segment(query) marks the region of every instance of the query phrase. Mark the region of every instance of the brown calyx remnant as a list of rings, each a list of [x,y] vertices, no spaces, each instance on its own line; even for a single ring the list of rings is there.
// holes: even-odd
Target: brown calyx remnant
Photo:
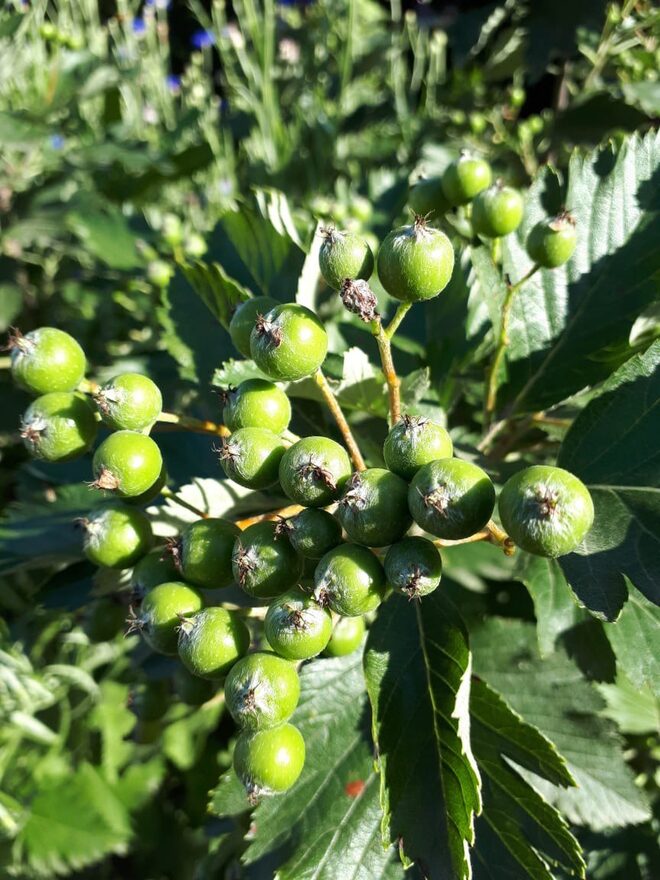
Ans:
[[[402,590],[407,596],[410,602],[414,600],[418,601],[421,599],[420,592],[420,587],[423,574],[421,567],[417,564],[413,566],[412,571],[405,584],[403,585]]]
[[[110,491],[116,491],[120,486],[120,481],[108,468],[102,467],[98,473],[97,479],[89,484],[91,488],[100,489]]]
[[[265,338],[268,343],[274,347],[279,347],[283,340],[283,333],[281,328],[275,323],[270,321],[262,314],[258,314],[256,318],[255,327],[257,334]]]
[[[337,489],[337,484],[333,474],[317,462],[310,456],[309,460],[300,465],[298,469],[300,476],[304,478],[311,477],[315,480],[322,482],[325,486],[333,491]]]
[[[556,217],[555,216],[549,224],[549,228],[555,231],[561,231],[566,228],[566,226],[576,227],[577,223],[576,219],[570,211],[564,208]]]
[[[347,483],[347,488],[339,502],[340,505],[357,510],[364,509],[367,503],[369,492],[367,487],[357,471],[351,477]]]
[[[559,493],[544,487],[538,487],[535,492],[535,498],[538,504],[538,511],[540,516],[547,518],[556,515],[559,499]]]
[[[166,539],[164,550],[160,560],[171,560],[179,574],[182,572],[182,557],[183,545],[181,536],[171,537]]]
[[[12,352],[10,351],[18,350],[24,353],[30,350],[30,348],[34,346],[34,342],[29,339],[16,327],[10,327],[7,343],[2,348],[2,350]]]
[[[244,587],[246,583],[248,575],[256,569],[257,565],[256,561],[250,551],[245,549],[239,541],[233,556],[233,560],[238,570],[238,579],[239,586]]]
[[[377,299],[366,280],[360,279],[354,279],[346,278],[342,283],[340,291],[340,297],[345,308],[350,312],[359,316],[361,320],[368,323],[377,319],[379,316],[377,309]]]

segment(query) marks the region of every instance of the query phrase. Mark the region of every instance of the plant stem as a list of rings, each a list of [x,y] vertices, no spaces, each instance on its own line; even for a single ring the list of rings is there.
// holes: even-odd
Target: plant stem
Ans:
[[[411,303],[402,303],[397,309],[393,319],[387,327],[383,327],[380,317],[371,322],[372,333],[376,340],[380,355],[383,371],[388,388],[390,420],[392,426],[399,421],[401,413],[400,392],[400,381],[393,362],[391,346],[391,340],[411,306]]]
[[[231,432],[226,426],[209,421],[169,412],[161,412],[157,420],[158,423],[172,424],[177,425],[185,429],[198,433],[210,434],[225,437],[229,436]]]
[[[256,515],[235,521],[235,525],[243,530],[256,523],[267,521],[274,521],[281,517],[290,517],[295,515],[304,509],[301,505],[293,504],[276,510],[261,514]]]
[[[163,487],[160,492],[161,496],[186,509],[204,519],[209,518],[209,514],[196,507],[182,498],[167,487]]]
[[[326,377],[320,367],[314,375],[314,379],[321,391],[328,407],[333,416],[347,447],[355,468],[359,471],[365,470],[366,466],[361,453],[345,417],[334,394],[331,389]]]
[[[514,284],[508,285],[502,307],[501,324],[495,353],[487,377],[487,390],[484,411],[484,426],[488,426],[495,410],[498,386],[498,374],[509,343],[509,338],[508,334],[511,311],[515,295],[520,288],[539,270],[540,266],[535,264],[526,275]]]
[[[0,370],[11,369],[11,356],[4,356],[0,358]]]
[[[434,545],[444,548],[460,545],[485,541],[489,542],[501,548],[505,555],[512,556],[515,551],[515,545],[511,539],[497,524],[490,520],[485,528],[466,538],[454,541],[450,540],[438,539],[434,541]]]
[[[392,339],[398,328],[412,305],[412,303],[401,303],[398,307],[392,320],[385,330],[388,341]]]

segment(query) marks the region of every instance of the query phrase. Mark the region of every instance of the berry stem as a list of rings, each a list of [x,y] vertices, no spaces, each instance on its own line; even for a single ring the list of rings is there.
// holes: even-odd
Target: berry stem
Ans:
[[[361,453],[345,417],[334,394],[331,389],[326,377],[320,368],[314,373],[314,379],[321,391],[325,401],[334,418],[337,425],[341,433],[355,467],[359,471],[364,471],[366,467]]]
[[[294,504],[276,510],[235,521],[235,524],[242,530],[243,530],[256,523],[267,521],[274,521],[280,518],[285,518],[293,516],[305,509],[300,505]]]
[[[401,303],[398,307],[392,320],[384,331],[388,339],[391,340],[402,322],[408,311],[409,311],[413,303]]]
[[[391,346],[391,340],[411,306],[411,303],[402,303],[397,309],[393,319],[387,327],[383,327],[380,316],[371,322],[371,329],[378,345],[383,371],[388,388],[390,417],[391,425],[395,424],[399,421],[401,413],[400,390],[400,381],[393,362]]]
[[[203,519],[209,518],[209,514],[191,504],[172,491],[167,487],[163,487],[160,492],[161,496],[186,509]]]
[[[484,408],[484,426],[489,427],[496,406],[497,398],[499,372],[506,354],[506,349],[509,344],[509,327],[512,305],[517,292],[541,267],[535,263],[530,270],[516,283],[507,285],[506,291],[502,307],[501,323],[495,353],[487,375],[486,396]]]
[[[485,528],[464,539],[454,540],[437,539],[433,542],[437,547],[446,548],[454,546],[486,541],[502,548],[505,555],[512,556],[515,551],[515,545],[509,536],[496,524],[491,519]]]
[[[218,436],[225,437],[230,436],[230,431],[226,426],[207,420],[203,420],[179,414],[167,412],[161,412],[157,420],[158,423],[173,424],[196,433],[212,434]]]

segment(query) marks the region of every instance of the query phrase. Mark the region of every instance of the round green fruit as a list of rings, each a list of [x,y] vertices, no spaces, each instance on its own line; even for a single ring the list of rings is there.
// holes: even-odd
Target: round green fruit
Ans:
[[[332,634],[332,619],[328,610],[322,607],[311,597],[306,595],[299,590],[292,590],[279,597],[270,605],[265,618],[265,635],[270,645],[276,653],[288,660],[303,660],[316,656],[324,650]]]
[[[440,425],[425,417],[404,415],[390,431],[383,446],[384,459],[389,470],[406,480],[410,480],[423,465],[438,459],[451,457],[453,453],[453,445],[449,433]]]
[[[162,411],[162,396],[158,387],[149,377],[136,373],[124,373],[105,383],[94,396],[103,422],[114,430],[122,430],[141,431],[152,426]]]
[[[359,648],[363,640],[366,628],[363,616],[357,617],[341,618],[335,623],[332,635],[323,655],[330,657],[341,657],[352,653]]]
[[[469,462],[453,458],[447,458],[425,464],[417,473],[410,484],[408,498],[410,510],[416,523],[423,529],[433,535],[448,540],[459,540],[470,536],[483,528],[491,517],[495,502],[495,489],[488,475],[479,467]]]
[[[50,327],[43,327],[23,335],[17,330],[10,338],[9,343],[12,376],[17,383],[27,391],[39,395],[54,392],[73,391],[80,383],[84,377],[86,362],[84,352],[76,340],[66,332]]]
[[[39,397],[26,410],[21,422],[21,436],[25,446],[33,457],[48,461],[66,461],[82,455],[91,448],[97,435],[98,427],[94,411],[84,394],[73,392],[52,392]]]
[[[93,459],[93,470],[95,477],[94,487],[113,492],[122,497],[137,497],[150,490],[160,477],[163,466],[163,460],[158,446],[151,437],[130,431],[120,431],[107,437],[97,449]]]
[[[322,276],[328,285],[336,290],[340,289],[345,279],[359,279],[368,280],[374,270],[374,257],[368,243],[358,234],[351,232],[343,232],[332,228],[322,230],[323,238],[319,253],[319,264]]]
[[[170,542],[168,549],[181,576],[185,581],[202,588],[215,589],[226,587],[233,582],[232,565],[232,553],[235,541],[241,530],[229,521],[219,518],[209,518],[195,521],[186,527],[178,539]]]
[[[307,508],[290,519],[286,523],[287,534],[293,547],[301,556],[312,559],[319,559],[327,552],[341,543],[342,539],[341,528],[336,518],[324,510],[313,508]]]
[[[508,235],[516,229],[522,221],[524,206],[522,197],[517,190],[503,185],[499,182],[480,192],[474,199],[471,218],[474,232],[487,238],[496,238]]]
[[[167,482],[167,471],[164,463],[159,475],[155,482],[145,491],[138,495],[124,499],[129,503],[139,506],[143,506],[148,504],[158,497],[161,493]]]
[[[316,436],[310,436],[302,439],[293,444],[283,455],[279,468],[279,480],[283,490],[289,498],[299,504],[310,507],[319,507],[328,505],[338,498],[351,473],[351,462],[347,452],[341,445],[328,438]]]
[[[468,203],[483,190],[489,187],[492,181],[492,172],[490,166],[485,160],[464,153],[447,167],[442,177],[442,185],[443,191],[449,203],[453,206],[460,206]]]
[[[174,674],[174,685],[175,691],[179,699],[184,703],[191,706],[198,706],[202,705],[214,697],[217,691],[218,684],[209,680],[202,679],[190,673],[188,669],[181,664],[178,664]]]
[[[90,641],[97,643],[112,640],[123,630],[126,618],[126,608],[119,595],[110,595],[100,597],[90,604],[86,611],[83,623],[83,628]]]
[[[528,254],[534,262],[542,267],[551,269],[565,264],[571,257],[575,249],[577,241],[576,224],[574,219],[570,213],[564,212],[553,218],[542,221],[535,225],[529,233],[526,244]]]
[[[182,622],[179,629],[178,652],[183,663],[192,674],[205,679],[215,680],[223,678],[240,657],[247,653],[250,643],[250,634],[245,624],[236,613],[217,607],[211,607],[202,610]]]
[[[237,775],[244,785],[251,801],[256,803],[261,797],[284,792],[293,786],[301,774],[305,760],[305,747],[304,740],[297,728],[287,723],[276,727],[255,731],[245,731],[237,738],[233,759],[233,765]]]
[[[427,225],[423,218],[417,217],[412,225],[401,227],[390,232],[383,241],[378,253],[378,276],[385,290],[393,297],[404,302],[414,302],[423,301],[435,297],[447,286],[452,274],[454,263],[454,252],[449,238],[442,232]]]
[[[144,598],[140,607],[140,615],[129,619],[129,632],[141,632],[147,642],[154,651],[169,655],[175,655],[177,651],[179,628],[184,619],[197,613],[203,607],[203,600],[199,593],[184,583],[172,581],[163,583],[153,588]]]
[[[147,270],[147,278],[154,286],[163,288],[167,287],[174,274],[174,270],[171,265],[163,260],[156,259],[148,263]]]
[[[150,521],[142,511],[134,507],[125,505],[114,505],[99,508],[84,519],[80,521],[85,530],[83,545],[85,555],[94,564],[109,568],[122,569],[129,568],[151,548],[153,537]]]
[[[266,314],[258,316],[250,338],[250,347],[251,355],[258,367],[268,376],[276,380],[296,381],[312,374],[320,367],[326,356],[328,344],[327,335],[322,323],[312,311],[298,304],[289,303],[278,305]]]
[[[411,599],[418,599],[434,591],[440,583],[442,571],[442,560],[439,551],[432,542],[422,537],[414,536],[406,538],[390,547],[385,558],[384,566],[388,584]]]
[[[171,555],[161,546],[148,553],[139,560],[133,570],[131,578],[131,586],[136,598],[140,600],[152,589],[160,584],[170,581],[175,581],[179,575]]]
[[[415,215],[435,220],[447,212],[451,207],[444,194],[440,177],[420,178],[410,189],[408,203]]]
[[[342,527],[352,541],[372,547],[383,547],[400,539],[410,527],[412,520],[408,507],[408,486],[402,478],[388,470],[379,468],[371,468],[354,474],[348,482],[338,505],[337,516]]]
[[[505,483],[498,500],[498,507],[503,527],[518,546],[535,555],[554,558],[570,553],[580,544],[592,526],[594,517],[594,507],[589,491],[577,477],[562,468],[538,465],[527,468],[515,474]]]
[[[281,595],[284,591],[296,584],[301,572],[301,562],[287,536],[287,531],[280,522],[259,522],[250,526],[240,533],[235,542],[232,557],[233,577],[242,589],[253,598],[268,599]]]
[[[287,429],[291,418],[291,406],[288,397],[282,389],[267,380],[251,379],[243,382],[235,389],[229,389],[224,395],[223,421],[227,428],[232,432],[242,428],[265,428],[279,435]]]
[[[259,315],[264,315],[280,303],[272,297],[254,297],[241,303],[236,309],[229,323],[229,332],[232,342],[237,350],[247,358],[251,358],[250,343],[250,337]]]
[[[332,611],[345,617],[355,617],[375,609],[383,599],[386,588],[385,574],[382,566],[374,554],[365,547],[354,544],[343,544],[329,552],[320,560],[316,568],[314,578],[315,587],[314,596],[320,604],[328,606]]]
[[[286,449],[280,437],[271,431],[263,428],[240,428],[228,438],[223,438],[219,455],[222,468],[228,478],[245,487],[255,489],[267,488],[277,482],[280,462]]]
[[[269,652],[257,652],[248,655],[236,663],[227,676],[224,689],[227,708],[235,721],[240,726],[251,730],[274,727],[288,720],[297,706],[300,694],[300,682],[295,666],[290,661]]]

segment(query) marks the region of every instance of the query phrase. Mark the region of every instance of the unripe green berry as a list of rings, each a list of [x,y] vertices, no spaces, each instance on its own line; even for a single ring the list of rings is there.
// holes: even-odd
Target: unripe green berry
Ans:
[[[252,730],[274,727],[288,720],[297,706],[300,694],[300,682],[295,666],[290,661],[269,652],[257,652],[248,655],[236,663],[227,676],[224,689],[227,708],[235,721],[240,726]]]
[[[158,259],[150,262],[147,267],[147,277],[150,282],[157,287],[166,288],[174,274],[174,270],[171,265],[164,261]]]
[[[99,508],[84,519],[80,521],[85,530],[83,545],[85,555],[94,564],[109,568],[123,569],[131,567],[150,549],[152,542],[152,531],[149,519],[141,510],[131,506],[118,504]]]
[[[341,618],[335,623],[332,635],[324,652],[324,656],[335,657],[341,657],[352,653],[359,648],[363,640],[366,629],[364,617],[360,616],[359,617]]]
[[[163,460],[158,446],[151,437],[130,431],[120,431],[110,435],[97,449],[93,459],[93,470],[96,480],[92,485],[97,488],[113,492],[122,497],[137,497],[150,490],[161,475]]]
[[[73,391],[80,383],[84,377],[86,362],[83,350],[74,338],[64,331],[50,327],[42,327],[23,335],[16,330],[9,340],[12,378],[25,390],[38,395],[59,391]]]
[[[248,488],[257,489],[267,488],[277,482],[280,462],[286,449],[280,437],[267,429],[259,428],[241,428],[228,438],[223,438],[219,453],[221,465],[227,477],[237,483]]]
[[[245,786],[251,802],[256,803],[261,797],[284,792],[293,786],[303,769],[305,758],[305,747],[304,740],[297,728],[287,723],[277,727],[254,731],[245,731],[238,737],[234,751],[233,764],[236,774]]]
[[[175,655],[177,651],[179,628],[183,619],[198,612],[203,606],[202,596],[191,587],[181,582],[165,582],[155,587],[146,595],[141,604],[139,616],[134,615],[129,618],[128,632],[141,632],[147,642],[153,650],[164,654]]]
[[[379,250],[377,260],[378,276],[385,290],[394,298],[404,302],[417,302],[434,298],[447,286],[452,274],[454,263],[454,252],[450,240],[443,232],[427,225],[423,217],[417,217],[413,224],[395,229],[386,236]]]
[[[311,597],[306,595],[299,590],[291,590],[275,600],[270,606],[266,614],[264,628],[266,637],[273,650],[281,656],[289,660],[303,660],[316,656],[324,650],[331,636],[332,630],[332,619],[328,610],[320,605]]]
[[[205,679],[215,680],[223,678],[241,656],[247,653],[250,642],[250,634],[245,624],[235,612],[231,612],[219,607],[208,607],[182,621],[179,628],[178,645],[179,657],[191,673]]]
[[[528,254],[533,261],[542,267],[552,269],[564,264],[569,260],[575,249],[577,241],[576,226],[574,218],[567,211],[555,217],[540,222],[533,227],[528,236],[526,244]]]
[[[171,213],[166,213],[162,219],[161,233],[165,242],[171,246],[178,246],[183,241],[183,233],[181,221],[178,216]]]
[[[416,215],[435,221],[448,211],[451,207],[444,194],[440,177],[420,178],[409,190],[408,205]]]
[[[406,538],[390,547],[385,558],[384,566],[388,584],[411,599],[418,599],[434,591],[439,586],[442,570],[442,560],[439,551],[432,542],[422,537],[412,536]]]
[[[589,491],[577,477],[562,468],[538,465],[522,470],[515,474],[505,483],[498,500],[498,507],[503,527],[518,546],[533,554],[552,558],[561,556],[574,551],[592,527],[594,516],[594,507]]]
[[[236,388],[224,392],[223,422],[230,431],[251,427],[268,429],[276,434],[280,434],[287,429],[291,418],[291,406],[288,397],[282,389],[267,380],[251,379],[243,382]]]
[[[318,602],[329,607],[332,611],[345,617],[359,616],[376,608],[383,599],[386,588],[385,574],[382,566],[376,557],[368,548],[354,544],[343,544],[329,552],[321,559],[316,568],[314,578],[315,588],[314,595]]]
[[[460,206],[468,203],[480,192],[490,186],[492,179],[492,172],[489,164],[484,160],[463,153],[461,156],[447,167],[442,177],[442,188],[447,199],[452,206]]]
[[[523,200],[519,192],[513,188],[497,183],[476,195],[473,203],[471,218],[474,232],[488,238],[496,238],[508,235],[518,227],[522,219],[524,207]]]
[[[253,598],[268,599],[281,595],[285,591],[296,584],[301,573],[301,561],[291,544],[281,523],[271,522],[259,522],[248,527],[236,538],[233,549],[232,560],[233,577],[242,589]]]
[[[264,315],[280,303],[273,298],[269,297],[254,297],[241,303],[236,309],[229,323],[229,332],[232,342],[237,350],[246,357],[251,358],[250,345],[250,336],[255,326],[258,315]]]
[[[152,589],[162,583],[175,581],[179,575],[171,555],[165,552],[164,548],[160,546],[143,556],[134,567],[131,578],[131,586],[137,599],[141,600]]]
[[[137,496],[133,496],[125,499],[127,503],[134,504],[138,506],[144,506],[150,503],[160,495],[167,482],[167,471],[164,463],[159,475],[149,488]]]
[[[207,245],[203,237],[196,233],[190,233],[183,243],[184,254],[195,259],[201,258],[207,251]]]
[[[83,628],[90,641],[97,643],[113,640],[123,629],[126,617],[126,608],[119,595],[109,595],[100,597],[90,604],[86,610],[83,622]]]
[[[368,243],[358,234],[351,232],[344,232],[334,229],[326,229],[322,231],[324,239],[319,252],[319,264],[322,276],[328,285],[336,290],[340,289],[345,279],[361,279],[368,280],[374,270],[374,257]]]
[[[123,373],[105,384],[94,396],[103,422],[114,430],[122,430],[141,431],[152,426],[162,411],[162,397],[158,386],[146,376],[136,373]]]
[[[354,474],[348,482],[338,505],[337,516],[344,530],[352,541],[372,547],[380,547],[388,545],[400,539],[409,528],[412,522],[407,500],[408,486],[402,478],[386,469],[378,468],[371,468]]]
[[[451,457],[453,453],[453,445],[449,433],[440,425],[425,417],[404,415],[390,431],[383,446],[383,455],[389,470],[406,480],[410,480],[422,466],[434,460]]]
[[[302,306],[292,303],[285,303],[277,306],[266,314],[258,316],[250,338],[250,347],[251,355],[257,365],[266,375],[276,380],[296,381],[312,374],[320,367],[326,356],[328,344],[327,335],[322,323],[312,311]]]
[[[329,438],[312,436],[301,439],[292,445],[283,455],[279,468],[279,480],[283,490],[289,498],[299,504],[310,507],[319,507],[328,505],[338,498],[353,469],[347,452],[342,446]]]
[[[51,392],[40,397],[33,401],[26,411],[21,422],[21,436],[25,446],[33,457],[48,461],[66,461],[82,455],[91,448],[97,435],[98,427],[94,411],[88,400],[83,394],[74,392]]]
[[[229,521],[219,518],[207,518],[193,522],[185,528],[178,539],[172,540],[167,544],[174,563],[182,578],[193,585],[208,589],[217,589],[225,587],[233,582],[232,563],[232,553],[235,541],[241,530]]]
[[[200,706],[213,698],[216,693],[218,687],[217,683],[210,680],[202,679],[194,675],[185,667],[181,664],[178,664],[174,674],[174,688],[179,699],[184,703],[191,706]]]
[[[286,522],[287,533],[290,541],[296,552],[305,557],[312,559],[319,559],[327,552],[341,543],[342,537],[340,524],[334,516],[325,510],[313,508],[307,508],[296,515]]]

